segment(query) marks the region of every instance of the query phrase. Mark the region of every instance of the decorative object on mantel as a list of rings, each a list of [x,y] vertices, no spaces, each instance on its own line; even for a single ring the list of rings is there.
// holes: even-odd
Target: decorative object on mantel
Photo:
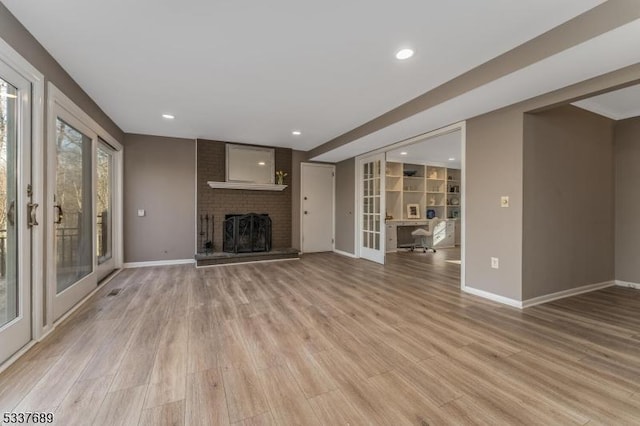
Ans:
[[[206,182],[211,188],[218,189],[225,189],[248,190],[275,191],[283,191],[288,185],[267,184],[244,182],[230,182],[210,181]]]
[[[426,213],[427,219],[434,219],[436,217],[436,213],[434,209],[428,209]]]
[[[285,178],[288,174],[282,170],[280,170],[275,173],[276,179],[276,184],[279,185],[283,185],[284,181],[284,176]]]

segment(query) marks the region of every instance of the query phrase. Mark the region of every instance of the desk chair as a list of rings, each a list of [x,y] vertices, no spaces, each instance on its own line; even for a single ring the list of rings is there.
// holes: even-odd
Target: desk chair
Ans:
[[[432,250],[435,254],[436,249],[432,247],[429,247],[429,241],[433,234],[430,226],[429,230],[421,228],[419,228],[411,232],[414,239],[414,243],[410,249],[412,251],[414,251],[416,247],[422,248],[424,253],[428,250]]]

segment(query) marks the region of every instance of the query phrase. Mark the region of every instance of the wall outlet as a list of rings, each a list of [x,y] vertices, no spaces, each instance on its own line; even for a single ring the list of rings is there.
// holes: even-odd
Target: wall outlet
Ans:
[[[138,213],[137,211],[138,217],[144,217],[145,215],[145,210],[143,209],[138,209]]]
[[[495,269],[499,269],[499,259],[495,257],[491,257],[491,268]]]
[[[501,207],[505,208],[508,207],[509,207],[509,196],[501,196]]]

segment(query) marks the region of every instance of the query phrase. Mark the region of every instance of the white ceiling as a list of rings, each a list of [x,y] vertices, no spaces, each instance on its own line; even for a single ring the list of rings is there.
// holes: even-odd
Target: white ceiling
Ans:
[[[599,0],[487,0],[479,1],[399,0],[392,2],[330,0],[311,2],[280,0],[261,2],[194,0],[119,0],[97,1],[75,0],[1,0],[118,125],[127,132],[194,138],[198,137],[288,147],[307,150],[336,137],[603,2]],[[394,52],[407,45],[416,50],[416,56],[404,62],[395,61]],[[162,120],[161,113],[174,113],[175,121]],[[300,137],[291,136],[293,128],[303,131]]]
[[[461,168],[461,133],[459,130],[449,133],[429,138],[413,144],[400,147],[387,152],[386,157],[387,161],[417,164],[424,164],[454,168]],[[402,155],[403,151],[407,155]]]
[[[415,115],[328,152],[313,158],[318,161],[337,162],[402,141],[427,132],[540,95],[631,65],[640,63],[640,20],[636,20],[522,69]]]
[[[576,106],[607,117],[616,120],[620,120],[640,116],[640,84],[610,92],[573,103]]]

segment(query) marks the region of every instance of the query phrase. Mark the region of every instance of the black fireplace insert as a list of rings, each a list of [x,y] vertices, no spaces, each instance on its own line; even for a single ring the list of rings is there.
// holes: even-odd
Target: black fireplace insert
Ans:
[[[261,252],[271,251],[271,230],[272,222],[268,214],[260,214],[250,213],[248,214],[227,214],[223,223],[223,251],[234,253]]]

